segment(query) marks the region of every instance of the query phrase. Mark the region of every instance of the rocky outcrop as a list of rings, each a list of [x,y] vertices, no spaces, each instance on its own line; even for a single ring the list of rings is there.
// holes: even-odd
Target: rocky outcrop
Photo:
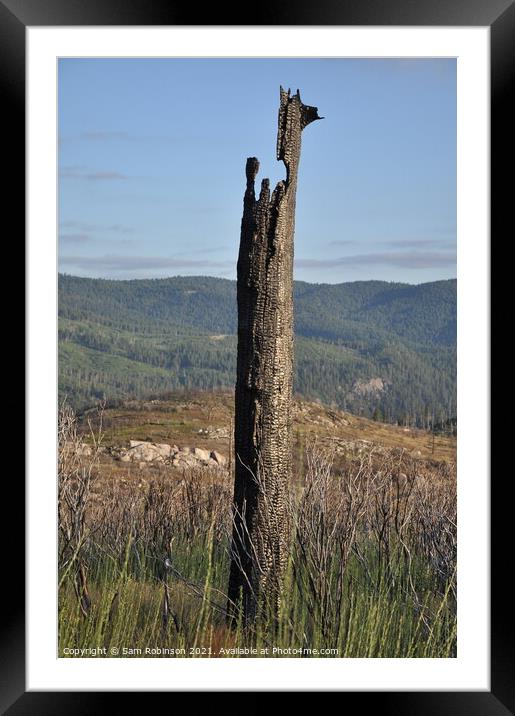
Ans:
[[[198,430],[198,434],[211,439],[217,440],[228,439],[230,435],[229,428],[225,427],[220,427],[214,428],[210,426],[206,428],[202,428]]]
[[[222,454],[217,451],[211,451],[210,456],[210,458],[216,462],[219,466],[225,467],[227,464],[227,459]]]
[[[204,467],[217,468],[225,468],[228,460],[221,453],[196,447],[178,447],[174,445],[144,441],[131,440],[128,449],[122,449],[117,456],[121,462],[138,463],[140,467],[148,463],[159,464],[166,464],[173,467],[182,468]]]
[[[347,439],[334,436],[322,436],[320,439],[320,444],[326,446],[337,455],[348,456],[360,456],[368,454],[372,452],[376,454],[382,454],[388,452],[388,448],[366,439]]]
[[[142,441],[135,441],[131,440],[129,449],[120,456],[120,460],[126,462],[164,462],[172,457],[173,451],[172,447],[167,444],[160,444]]]
[[[389,382],[379,377],[374,377],[367,381],[357,380],[354,384],[352,392],[355,395],[363,397],[370,396],[376,396],[381,394],[387,389]]]

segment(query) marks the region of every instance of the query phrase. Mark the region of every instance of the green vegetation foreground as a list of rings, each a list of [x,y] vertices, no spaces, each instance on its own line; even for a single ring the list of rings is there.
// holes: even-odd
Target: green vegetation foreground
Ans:
[[[291,523],[288,568],[278,624],[264,620],[251,629],[226,627],[226,590],[230,557],[232,477],[226,470],[192,469],[179,472],[163,467],[148,481],[104,479],[97,467],[102,433],[96,431],[93,455],[87,455],[71,409],[61,411],[59,438],[59,656],[209,657],[238,656],[393,657],[454,657],[456,653],[456,479],[454,463],[417,460],[401,449],[375,447],[339,462],[337,470],[332,469],[331,454],[311,446],[307,452],[304,476],[291,485],[288,514]]]

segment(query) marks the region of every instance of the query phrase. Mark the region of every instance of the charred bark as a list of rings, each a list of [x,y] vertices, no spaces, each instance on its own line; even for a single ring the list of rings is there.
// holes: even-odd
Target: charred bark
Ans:
[[[233,605],[242,605],[244,623],[254,620],[261,609],[277,614],[286,558],[287,535],[286,492],[291,475],[292,455],[293,315],[293,244],[297,182],[302,130],[311,122],[319,118],[317,108],[302,104],[299,92],[292,96],[281,88],[277,143],[277,159],[285,162],[286,180],[278,182],[270,198],[269,179],[262,179],[259,197],[255,197],[255,179],[259,169],[257,157],[248,158],[246,164],[246,186],[237,273],[238,330],[237,373],[235,397],[235,476],[231,562],[229,585],[229,612],[234,619],[239,611]]]

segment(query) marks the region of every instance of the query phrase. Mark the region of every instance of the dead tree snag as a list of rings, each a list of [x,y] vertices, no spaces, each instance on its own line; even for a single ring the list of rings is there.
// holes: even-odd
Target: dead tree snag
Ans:
[[[291,476],[292,450],[293,324],[293,245],[297,181],[302,131],[310,122],[320,119],[317,108],[302,104],[299,92],[292,96],[281,88],[278,122],[277,159],[285,162],[286,179],[278,183],[270,198],[269,179],[263,179],[258,200],[255,195],[254,183],[260,164],[255,157],[248,158],[246,164],[246,186],[237,273],[238,330],[237,373],[235,400],[235,477],[231,566],[229,584],[229,612],[235,617],[233,605],[242,602],[244,622],[253,621],[263,605],[277,613],[286,558],[286,489]]]

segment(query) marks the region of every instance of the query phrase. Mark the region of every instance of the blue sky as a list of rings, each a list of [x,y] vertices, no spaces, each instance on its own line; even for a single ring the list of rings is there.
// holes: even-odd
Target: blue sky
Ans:
[[[272,186],[286,175],[283,164],[275,159],[279,86],[299,88],[303,102],[317,106],[324,119],[305,128],[298,187],[295,241],[295,279],[327,283],[373,279],[416,283],[456,277],[456,61],[447,59],[60,59],[59,64],[59,270],[74,275],[123,279],[195,274],[235,278],[247,156],[258,156],[261,166],[258,181],[269,176]]]

